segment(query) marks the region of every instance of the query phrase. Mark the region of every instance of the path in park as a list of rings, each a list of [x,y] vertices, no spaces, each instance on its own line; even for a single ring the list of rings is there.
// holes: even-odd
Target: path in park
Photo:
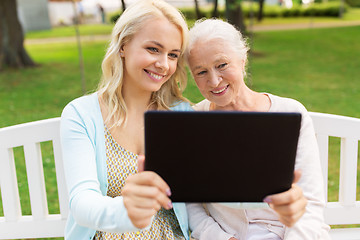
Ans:
[[[253,32],[268,31],[288,30],[301,29],[305,29],[326,28],[335,27],[356,26],[360,26],[360,20],[355,21],[331,22],[314,22],[310,21],[307,23],[282,24],[272,25],[260,25],[248,26],[248,30]],[[31,39],[25,39],[25,44],[38,44],[53,43],[72,42],[76,41],[76,37],[59,37],[57,38]],[[88,36],[81,36],[81,41],[106,41],[110,40],[110,35],[92,35]]]

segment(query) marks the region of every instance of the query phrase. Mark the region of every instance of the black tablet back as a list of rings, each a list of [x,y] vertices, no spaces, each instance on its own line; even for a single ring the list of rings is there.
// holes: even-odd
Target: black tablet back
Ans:
[[[170,186],[172,193],[171,199],[175,202],[262,202],[264,197],[268,195],[285,191],[291,188],[301,119],[301,113],[237,112],[198,112],[150,111],[145,113],[145,170],[152,170],[159,174]]]

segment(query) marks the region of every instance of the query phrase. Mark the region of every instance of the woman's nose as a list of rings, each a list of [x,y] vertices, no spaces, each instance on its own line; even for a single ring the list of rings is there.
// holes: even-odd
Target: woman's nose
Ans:
[[[212,72],[210,75],[210,80],[209,78],[208,84],[212,87],[217,87],[222,80],[222,77],[218,74],[216,72]]]
[[[159,56],[155,64],[155,67],[160,69],[164,72],[163,73],[169,70],[169,64],[167,55],[163,55]]]

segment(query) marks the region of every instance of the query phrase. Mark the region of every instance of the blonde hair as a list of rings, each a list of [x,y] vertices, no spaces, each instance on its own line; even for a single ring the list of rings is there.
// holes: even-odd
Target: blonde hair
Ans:
[[[108,116],[104,123],[108,123],[113,120],[114,124],[110,127],[119,126],[126,122],[127,118],[127,108],[122,93],[124,64],[123,60],[120,56],[120,50],[127,42],[131,41],[134,35],[140,31],[146,21],[150,19],[162,18],[164,17],[181,31],[182,39],[181,53],[178,59],[176,71],[169,80],[164,83],[159,90],[153,93],[149,106],[156,106],[157,109],[168,109],[173,106],[182,101],[188,101],[182,95],[187,83],[187,77],[183,52],[184,53],[187,47],[188,39],[188,28],[183,16],[176,8],[167,3],[162,0],[140,0],[133,4],[125,10],[116,23],[113,29],[110,43],[102,63],[102,78],[98,88],[99,95],[104,102],[108,109]]]
[[[189,42],[188,47],[185,54],[186,59],[188,60],[191,51],[195,43],[199,41],[208,41],[216,39],[221,39],[236,52],[240,60],[244,60],[246,66],[248,55],[249,47],[246,40],[240,32],[234,26],[229,23],[219,19],[200,19],[195,22],[194,26],[190,29],[189,34]],[[245,68],[244,69],[244,76],[246,75]]]

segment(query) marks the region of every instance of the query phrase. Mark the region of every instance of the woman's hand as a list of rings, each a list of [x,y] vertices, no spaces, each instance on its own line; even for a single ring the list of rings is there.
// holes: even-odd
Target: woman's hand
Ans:
[[[143,155],[139,155],[138,160],[138,165],[139,173],[129,176],[126,180],[122,193],[124,204],[127,210],[130,219],[136,228],[146,228],[151,222],[152,218],[161,207],[168,209],[172,209],[172,204],[169,197],[171,195],[169,186],[166,183],[159,175],[154,172],[148,171],[143,171],[145,158]]]
[[[277,212],[279,216],[279,220],[288,227],[292,227],[301,217],[305,212],[307,203],[307,199],[304,196],[301,188],[295,184],[299,181],[302,172],[298,171],[294,171],[294,180],[291,189],[285,192],[268,196],[263,200],[269,204],[269,206]]]

